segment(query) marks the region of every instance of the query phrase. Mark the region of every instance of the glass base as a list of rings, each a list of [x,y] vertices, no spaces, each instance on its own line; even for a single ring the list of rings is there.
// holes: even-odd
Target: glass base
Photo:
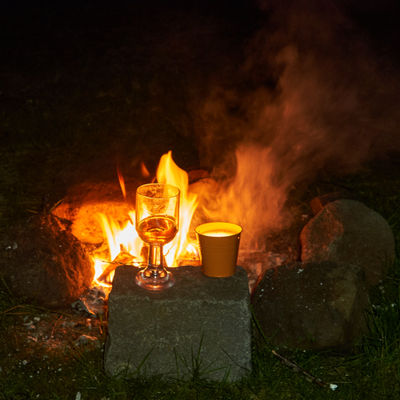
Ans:
[[[173,275],[168,271],[162,268],[159,272],[149,267],[139,271],[136,276],[135,281],[137,285],[147,290],[154,291],[161,291],[165,289],[169,288],[173,286],[175,282]]]

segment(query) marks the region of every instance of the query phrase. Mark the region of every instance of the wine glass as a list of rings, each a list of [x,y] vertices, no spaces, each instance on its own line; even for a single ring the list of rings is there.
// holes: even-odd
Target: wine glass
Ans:
[[[152,183],[139,186],[136,192],[136,229],[140,238],[149,245],[149,255],[147,267],[139,271],[136,276],[136,283],[143,288],[154,291],[159,291],[171,287],[174,283],[174,276],[164,267],[163,245],[173,240],[178,231],[179,221],[179,210],[180,192],[177,187],[167,184]]]

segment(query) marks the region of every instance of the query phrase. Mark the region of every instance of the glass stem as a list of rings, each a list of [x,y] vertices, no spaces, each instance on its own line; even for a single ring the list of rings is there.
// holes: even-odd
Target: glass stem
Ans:
[[[158,275],[163,269],[163,259],[162,246],[157,244],[150,244],[149,249],[149,266],[151,270],[154,277]]]

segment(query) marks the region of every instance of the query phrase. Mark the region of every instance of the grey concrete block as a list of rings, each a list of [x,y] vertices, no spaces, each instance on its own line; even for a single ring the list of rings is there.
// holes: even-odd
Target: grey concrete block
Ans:
[[[123,370],[148,376],[161,375],[168,377],[187,379],[197,373],[206,379],[235,381],[247,374],[251,368],[251,319],[247,275],[239,266],[235,275],[228,278],[212,278],[204,276],[198,267],[183,267],[173,270],[176,282],[173,287],[160,293],[149,292],[137,286],[134,281],[136,270],[131,267],[124,266],[117,269],[109,299],[108,337],[105,354],[105,368],[107,373],[113,375]]]

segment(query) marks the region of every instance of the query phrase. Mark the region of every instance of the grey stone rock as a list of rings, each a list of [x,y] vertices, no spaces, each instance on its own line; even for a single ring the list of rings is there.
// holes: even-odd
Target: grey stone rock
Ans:
[[[198,374],[206,379],[235,381],[251,370],[251,315],[249,309],[249,296],[246,272],[239,267],[235,275],[228,278],[212,278],[204,276],[198,267],[182,267],[172,270],[176,280],[175,286],[160,293],[149,292],[137,286],[134,281],[136,270],[131,267],[124,266],[117,269],[109,299],[108,335],[105,354],[105,368],[107,373],[114,375],[123,370],[148,376],[159,375],[186,379]]]
[[[313,198],[310,202],[310,206],[314,215],[318,214],[326,205],[334,201],[339,200],[345,199],[349,199],[353,198],[350,196],[352,196],[349,192],[345,190],[341,190],[341,191],[332,192],[321,195],[318,196]]]
[[[51,215],[42,216],[38,215],[26,220],[15,224],[11,230],[0,241],[0,273],[14,294],[33,300],[42,305],[53,308],[67,307],[83,293],[91,284],[94,274],[93,266],[82,244],[68,230],[59,219]]]
[[[368,306],[369,302],[362,271],[359,267],[345,264],[338,265],[331,262],[323,262],[318,264],[296,264],[282,266],[274,270],[268,270],[254,292],[252,299],[254,312],[260,327],[272,343],[293,348],[310,349],[341,348],[349,348],[358,339],[365,329],[365,323],[364,312]]]
[[[383,217],[360,202],[353,200],[337,200],[326,205],[303,229],[300,235],[301,247],[301,261],[305,263],[326,261],[330,261],[340,264],[350,264],[359,266],[364,270],[367,286],[374,286],[384,278],[395,257],[395,243],[393,234],[387,222]]]

